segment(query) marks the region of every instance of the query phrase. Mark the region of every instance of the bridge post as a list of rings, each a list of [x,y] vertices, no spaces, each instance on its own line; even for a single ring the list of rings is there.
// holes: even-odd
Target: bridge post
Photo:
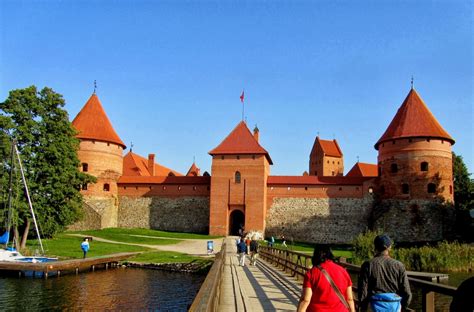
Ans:
[[[435,310],[435,294],[433,291],[429,291],[424,288],[422,290],[422,310],[426,312],[434,312]]]

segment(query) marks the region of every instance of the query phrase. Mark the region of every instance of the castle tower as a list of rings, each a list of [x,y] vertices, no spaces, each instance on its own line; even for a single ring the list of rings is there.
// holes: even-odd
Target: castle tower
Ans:
[[[210,235],[220,235],[237,234],[240,226],[244,226],[246,231],[256,230],[264,232],[265,226],[267,191],[267,180],[272,162],[268,152],[258,143],[258,131],[253,135],[243,120],[233,130],[218,146],[209,152],[212,157],[209,231]]]
[[[336,140],[322,140],[317,136],[314,143],[312,150],[310,154],[309,165],[309,175],[318,176],[342,176],[344,171],[343,154]]]
[[[453,202],[453,187],[452,156],[451,147],[455,142],[447,132],[441,126],[415,90],[412,88],[385,132],[375,145],[375,149],[379,150],[378,157],[378,162],[380,177],[380,191],[382,198],[423,199],[432,199],[437,196],[449,201]]]
[[[100,225],[96,224],[95,227],[113,227],[117,225],[118,192],[117,185],[117,181],[122,174],[123,162],[122,152],[126,147],[113,128],[103,108],[97,95],[93,93],[85,105],[71,123],[78,132],[77,136],[80,140],[80,144],[78,155],[81,162],[81,166],[80,170],[96,177],[98,182],[83,186],[82,194],[87,205],[94,210],[100,220]]]

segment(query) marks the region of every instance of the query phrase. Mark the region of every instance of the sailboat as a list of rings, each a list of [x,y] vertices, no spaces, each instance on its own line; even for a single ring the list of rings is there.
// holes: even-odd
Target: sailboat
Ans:
[[[8,213],[6,229],[5,233],[0,236],[0,244],[4,244],[6,248],[0,248],[0,261],[35,263],[57,261],[57,258],[52,258],[40,256],[23,256],[20,252],[16,250],[15,246],[13,242],[9,248],[12,217],[12,196],[13,174],[15,163],[15,155],[18,163],[25,192],[37,235],[42,254],[44,254],[44,250],[39,231],[39,229],[29,193],[29,191],[24,173],[23,167],[18,149],[15,140],[12,141],[11,158],[11,163],[9,183],[8,206]]]

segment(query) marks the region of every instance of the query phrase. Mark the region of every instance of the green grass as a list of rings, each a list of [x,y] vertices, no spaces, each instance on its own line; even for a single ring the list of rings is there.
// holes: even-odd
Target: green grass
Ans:
[[[89,257],[101,256],[124,252],[143,252],[134,257],[128,259],[127,261],[145,263],[187,263],[199,261],[205,264],[213,261],[209,259],[193,256],[182,253],[166,251],[157,251],[150,248],[132,245],[134,244],[151,245],[162,245],[179,243],[183,239],[210,239],[218,237],[198,234],[180,233],[167,232],[144,229],[127,229],[110,228],[101,230],[80,231],[66,232],[58,235],[51,239],[43,239],[43,243],[47,256],[52,257],[57,257],[61,260],[68,259],[82,258],[83,254],[80,245],[84,236],[92,236],[123,243],[123,244],[110,243],[93,240],[90,243],[90,249],[87,255]],[[27,241],[27,250],[22,252],[26,255],[34,254],[39,248],[37,240]],[[79,234],[82,236],[72,236],[68,234]]]
[[[314,245],[312,244],[300,242],[296,242],[290,243],[287,240],[287,245],[289,250],[305,253],[313,255],[312,254],[314,250]],[[336,245],[335,247],[331,247],[331,249],[333,253],[336,258],[343,257],[347,259],[348,259],[352,258],[353,254],[351,250],[339,248]],[[277,240],[275,241],[274,247],[280,248],[284,249],[281,244],[281,241]],[[266,246],[266,243],[263,243],[264,246]]]
[[[213,239],[221,236],[213,236],[201,234],[186,233],[170,232],[160,231],[148,229],[138,228],[108,228],[100,230],[80,231],[74,231],[68,233],[83,234],[109,239],[112,239],[108,237],[119,237],[123,239],[122,236],[141,237],[144,239],[147,237],[151,238],[151,242],[159,238],[166,238],[169,242],[169,238],[178,239]],[[173,245],[176,241],[172,243]]]
[[[133,262],[146,263],[188,263],[196,261],[206,263],[212,261],[212,260],[180,253],[176,252],[168,251],[153,251],[149,252],[146,252],[129,259],[127,261]]]
[[[59,234],[55,238],[49,239],[44,239],[43,243],[46,253],[50,257],[59,257],[60,259],[83,258],[83,253],[80,247],[82,241],[81,237],[70,236],[63,234]],[[116,244],[94,241],[90,242],[90,249],[87,255],[89,257],[101,256],[124,252],[138,252],[150,250],[149,248],[141,247],[139,246]],[[40,248],[39,247],[36,240],[28,241],[26,247],[30,250],[26,252],[22,251],[25,255],[33,254],[35,250]]]

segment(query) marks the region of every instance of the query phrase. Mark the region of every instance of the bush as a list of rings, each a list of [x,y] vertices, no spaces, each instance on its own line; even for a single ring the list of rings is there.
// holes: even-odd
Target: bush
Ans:
[[[353,244],[354,251],[353,254],[352,263],[360,265],[365,261],[372,258],[375,254],[374,245],[374,240],[376,236],[382,233],[379,231],[367,231],[367,232],[360,234],[354,239]]]

